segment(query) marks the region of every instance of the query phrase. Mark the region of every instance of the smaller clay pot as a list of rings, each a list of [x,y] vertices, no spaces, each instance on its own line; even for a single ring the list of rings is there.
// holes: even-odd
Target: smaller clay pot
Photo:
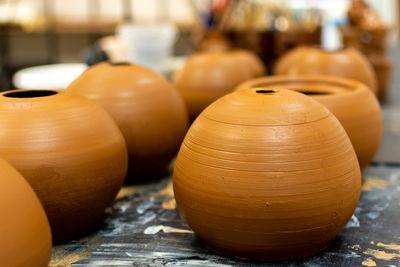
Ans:
[[[67,91],[81,95],[100,104],[114,119],[123,134],[127,144],[129,155],[129,165],[127,177],[127,182],[141,182],[168,174],[167,173],[169,164],[176,154],[188,128],[188,116],[183,99],[171,83],[159,74],[148,68],[138,65],[126,63],[111,63],[105,62],[93,66],[83,73],[67,87]]]
[[[174,75],[174,83],[184,100],[189,112],[190,119],[193,121],[205,107],[220,97],[230,92],[239,84],[245,80],[261,76],[265,73],[265,68],[262,63],[255,55],[248,51],[242,50],[233,50],[229,51],[216,51],[196,53],[189,58],[183,68]]]
[[[372,160],[379,147],[382,135],[382,117],[379,103],[374,95],[366,86],[359,82],[353,80],[337,77],[318,75],[303,75],[301,76],[273,76],[250,80],[240,85],[237,90],[241,90],[249,88],[268,87],[276,87],[289,89],[298,91],[308,95],[327,107],[337,118],[341,123],[349,136],[357,155],[360,166],[362,168],[366,167]]]
[[[114,121],[99,105],[80,96],[61,90],[17,90],[0,93],[0,155],[14,166],[26,179],[38,195],[48,217],[55,242],[79,236],[91,231],[98,225],[106,207],[111,204],[122,185],[127,171],[127,154],[126,145],[122,135]]]
[[[22,176],[12,166],[2,159],[0,159],[0,208],[1,212],[0,229],[0,266],[9,267],[26,267],[30,266],[39,267],[45,267],[49,264],[51,253],[51,233],[49,224],[46,215],[40,202],[33,190]]]
[[[302,75],[314,75],[319,74],[336,76],[353,79],[361,82],[368,86],[377,95],[377,78],[371,64],[365,56],[353,48],[346,48],[333,51],[326,51],[317,47],[302,46],[294,49],[283,55],[277,62],[275,66],[274,73],[276,75],[293,75],[297,76]]]

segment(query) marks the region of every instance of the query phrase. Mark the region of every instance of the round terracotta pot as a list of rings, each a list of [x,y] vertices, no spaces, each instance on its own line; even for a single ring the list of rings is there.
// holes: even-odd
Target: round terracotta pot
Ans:
[[[79,94],[98,103],[109,112],[120,128],[126,140],[129,154],[128,181],[132,182],[166,174],[168,165],[177,152],[187,130],[188,126],[188,116],[183,100],[172,84],[157,73],[147,68],[137,65],[122,63],[117,64],[105,63],[100,63],[87,70],[67,87],[67,91]]]
[[[26,267],[28,266],[47,267],[50,260],[51,252],[51,233],[49,224],[46,215],[40,202],[33,190],[22,176],[12,166],[2,159],[0,159],[0,208],[2,213],[0,223],[0,266],[15,267]]]
[[[240,83],[248,79],[264,75],[265,68],[260,60],[250,52],[243,50],[233,51],[214,51],[197,53],[189,57],[183,68],[174,75],[174,82],[177,88],[183,97],[189,112],[190,119],[194,120],[202,110],[215,100],[224,95],[231,92]]]
[[[190,127],[179,152],[175,166],[173,180],[175,198],[182,216],[208,247],[219,253],[231,255],[240,258],[264,260],[281,260],[307,256],[318,252],[327,247],[351,217],[357,204],[360,192],[361,180],[360,170],[354,150],[345,131],[339,122],[323,105],[304,95],[290,90],[266,88],[262,87],[240,90],[218,99],[204,110]]]
[[[346,131],[352,143],[357,155],[360,166],[362,168],[366,167],[372,160],[379,147],[381,140],[383,128],[382,123],[382,116],[379,103],[373,93],[363,84],[353,80],[342,78],[329,76],[315,75],[304,75],[299,77],[287,76],[274,76],[255,79],[251,80],[240,85],[238,90],[246,88],[269,87],[277,87],[295,90],[310,96],[328,108],[337,118],[341,123]]]
[[[0,151],[0,155],[13,165],[26,179],[35,190],[44,207],[50,222],[54,241],[58,241],[78,236],[87,232],[95,227],[101,218],[106,207],[111,204],[123,183],[127,169],[127,152],[123,137],[117,126],[107,113],[98,105],[79,96],[64,91],[42,90],[19,90],[0,93]]]
[[[353,48],[348,48],[332,51],[326,51],[316,47],[299,47],[290,51],[282,56],[275,65],[274,74],[279,75],[312,75],[317,74],[337,76],[357,80],[365,84],[377,95],[377,78],[371,64],[365,56]]]

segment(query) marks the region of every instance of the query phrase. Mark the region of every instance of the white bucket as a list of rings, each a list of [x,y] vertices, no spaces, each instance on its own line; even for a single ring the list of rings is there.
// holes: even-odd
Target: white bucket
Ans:
[[[167,59],[171,57],[173,52],[173,47],[177,34],[177,28],[172,24],[158,24],[154,25],[128,24],[123,24],[117,29],[117,33],[120,39],[125,43],[127,50],[128,61],[134,63],[148,67],[159,72],[163,72],[163,65]]]

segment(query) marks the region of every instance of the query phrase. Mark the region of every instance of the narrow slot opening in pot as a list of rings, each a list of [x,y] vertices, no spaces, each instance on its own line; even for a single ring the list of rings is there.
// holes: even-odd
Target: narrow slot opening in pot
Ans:
[[[117,66],[127,66],[132,65],[131,63],[127,62],[109,62],[110,65]]]
[[[58,93],[57,91],[45,90],[26,90],[22,91],[16,90],[17,91],[10,92],[3,95],[4,97],[15,98],[31,98],[44,97],[54,95]]]
[[[296,90],[296,91],[306,95],[324,95],[331,94],[331,92],[323,91],[308,91],[300,90]]]
[[[256,93],[261,94],[273,94],[277,92],[276,90],[261,89],[257,90],[256,89]]]

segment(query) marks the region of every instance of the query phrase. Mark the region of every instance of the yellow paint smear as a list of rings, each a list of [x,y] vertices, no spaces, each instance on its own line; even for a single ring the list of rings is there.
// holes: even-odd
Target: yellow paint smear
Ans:
[[[396,250],[400,252],[400,245],[396,244],[386,244],[379,242],[378,241],[377,246],[385,248],[391,250]]]
[[[162,204],[162,208],[166,209],[173,210],[176,208],[176,202],[174,198],[171,199],[166,201],[165,200]]]
[[[381,259],[388,260],[393,259],[399,257],[400,259],[400,253],[388,253],[384,251],[375,249],[368,248],[367,250],[363,252],[364,254],[372,256],[377,259]]]
[[[66,267],[71,265],[71,264],[76,262],[90,257],[91,253],[103,243],[102,238],[97,236],[92,236],[94,237],[87,238],[90,239],[86,242],[88,245],[88,247],[82,247],[82,250],[78,253],[73,252],[66,250],[61,247],[54,247],[52,253],[51,261],[50,262],[49,267],[59,267],[61,266]]]
[[[170,181],[167,186],[155,194],[154,196],[161,196],[163,195],[174,196],[173,187],[172,181]]]
[[[361,249],[360,245],[358,244],[351,246],[351,248],[357,250]]]
[[[364,261],[363,260],[362,265],[367,266],[376,266],[376,262],[371,259],[368,259]]]
[[[362,185],[362,190],[367,191],[369,191],[373,189],[374,188],[383,189],[387,186],[388,182],[382,179],[375,177],[367,177]]]
[[[151,186],[152,185],[131,185],[127,186],[123,186],[120,190],[116,198],[121,198],[126,196],[129,195],[136,193],[145,191],[145,190]]]

